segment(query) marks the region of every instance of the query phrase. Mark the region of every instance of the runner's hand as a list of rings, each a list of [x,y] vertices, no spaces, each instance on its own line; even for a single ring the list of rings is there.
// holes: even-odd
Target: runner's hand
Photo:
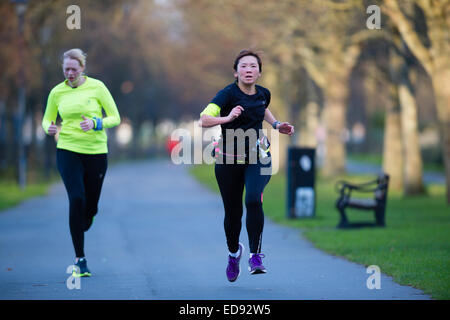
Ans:
[[[57,127],[54,123],[54,121],[52,121],[51,124],[48,129],[48,135],[51,135],[52,136],[56,134],[57,132]]]
[[[277,126],[280,133],[284,134],[288,134],[290,137],[294,132],[294,126],[290,124],[287,122],[283,122]]]
[[[239,105],[233,108],[228,116],[230,122],[239,117],[244,109],[242,106]]]
[[[85,120],[81,122],[80,121],[80,125],[82,129],[82,130],[86,132],[94,128],[94,123],[92,119],[90,119],[86,118],[83,114],[82,118]]]

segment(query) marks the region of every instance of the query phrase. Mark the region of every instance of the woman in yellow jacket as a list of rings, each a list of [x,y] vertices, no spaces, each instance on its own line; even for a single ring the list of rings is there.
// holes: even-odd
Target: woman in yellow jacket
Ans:
[[[67,191],[69,202],[69,221],[70,231],[76,255],[74,272],[74,276],[91,276],[84,253],[84,232],[89,229],[98,210],[98,203],[105,174],[107,169],[107,136],[104,129],[116,126],[120,123],[120,116],[113,98],[103,82],[83,74],[86,63],[86,56],[81,49],[71,49],[63,54],[63,70],[66,80],[53,88],[50,93],[42,123],[43,128],[47,134],[54,136],[57,132],[56,119],[58,112],[62,120],[57,146],[57,166]],[[102,110],[106,112],[106,117],[102,119]]]

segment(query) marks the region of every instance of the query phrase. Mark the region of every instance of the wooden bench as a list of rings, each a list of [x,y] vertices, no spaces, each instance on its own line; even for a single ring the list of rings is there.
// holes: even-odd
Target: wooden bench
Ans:
[[[341,218],[337,228],[346,228],[366,226],[385,226],[385,213],[389,179],[389,175],[382,173],[374,180],[365,183],[357,184],[350,183],[346,181],[338,181],[335,186],[336,190],[340,195],[336,202],[336,207],[340,214]],[[349,223],[345,210],[347,208],[366,210],[373,210],[375,217],[375,224],[373,224]],[[369,193],[373,194],[373,198],[360,198],[354,197],[355,193]]]

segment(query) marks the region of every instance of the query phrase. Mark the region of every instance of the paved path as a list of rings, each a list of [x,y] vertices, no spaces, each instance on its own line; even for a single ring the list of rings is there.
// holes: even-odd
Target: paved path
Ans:
[[[92,228],[86,235],[86,254],[93,277],[81,279],[81,290],[66,288],[66,269],[73,261],[73,253],[68,224],[68,200],[62,183],[55,184],[47,196],[29,200],[16,207],[0,213],[0,299],[200,299],[230,299],[235,300],[274,299],[430,299],[419,290],[394,283],[390,277],[381,275],[381,290],[369,290],[366,286],[367,275],[365,267],[319,251],[303,238],[298,230],[277,225],[266,219],[263,242],[264,261],[269,273],[263,275],[250,275],[247,270],[247,254],[241,262],[242,272],[236,283],[228,283],[225,274],[227,255],[223,225],[223,210],[220,197],[191,178],[184,167],[161,161],[119,164],[109,167],[100,203],[100,211]],[[241,241],[248,246],[244,223]]]

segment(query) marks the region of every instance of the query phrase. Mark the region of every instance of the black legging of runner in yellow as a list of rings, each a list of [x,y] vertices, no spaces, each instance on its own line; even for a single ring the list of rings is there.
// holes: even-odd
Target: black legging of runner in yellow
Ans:
[[[69,226],[76,257],[80,258],[85,256],[84,251],[84,233],[89,223],[96,214],[98,210],[98,204],[103,182],[107,168],[107,154],[83,154],[70,151],[63,149],[57,149],[56,155],[57,157],[57,166],[65,186],[69,200]]]
[[[242,225],[243,207],[243,191],[245,186],[246,226],[248,235],[250,251],[252,253],[261,253],[262,235],[264,224],[263,199],[263,191],[270,179],[271,175],[261,173],[261,169],[270,167],[272,163],[263,164],[259,161],[255,164],[215,164],[215,173],[225,209],[224,226],[228,249],[232,253],[237,252],[239,248],[239,237]]]

